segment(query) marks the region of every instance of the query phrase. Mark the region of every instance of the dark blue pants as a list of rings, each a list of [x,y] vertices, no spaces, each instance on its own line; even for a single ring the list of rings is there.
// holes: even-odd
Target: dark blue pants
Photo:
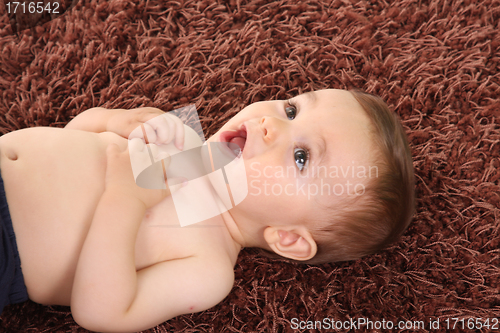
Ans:
[[[28,296],[23,277],[19,255],[15,236],[6,197],[3,180],[0,174],[0,314],[5,306],[9,304],[20,303],[28,300]]]

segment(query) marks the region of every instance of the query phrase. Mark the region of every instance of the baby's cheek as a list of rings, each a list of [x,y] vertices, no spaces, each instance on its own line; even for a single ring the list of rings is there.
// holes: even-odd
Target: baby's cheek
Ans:
[[[269,166],[264,165],[260,162],[250,162],[252,163],[247,163],[245,167],[247,176],[249,181],[257,181],[262,182],[266,180],[268,180],[268,182],[273,180],[273,173],[271,167]]]

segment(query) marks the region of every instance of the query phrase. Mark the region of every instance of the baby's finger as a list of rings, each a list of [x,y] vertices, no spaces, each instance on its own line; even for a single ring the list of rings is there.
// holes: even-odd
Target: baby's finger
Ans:
[[[179,150],[183,150],[184,146],[184,125],[182,121],[177,117],[174,116],[168,117],[173,121],[175,129],[175,140],[174,144]]]
[[[156,142],[157,138],[155,129],[150,125],[147,123],[143,123],[145,124],[141,124],[141,128],[143,136],[144,139],[146,144],[152,143]]]
[[[165,119],[167,120],[168,128],[168,141],[170,144],[175,137],[175,124],[171,117],[166,116]]]
[[[174,137],[174,132],[172,131],[173,127],[169,118],[164,115],[154,119],[151,123],[151,125],[156,131],[157,139],[156,143],[159,144],[167,144],[171,142]]]
[[[164,116],[162,115],[149,120],[147,123],[154,130],[156,134],[156,140],[154,141],[150,141],[150,143],[163,144],[164,144],[168,143],[168,139],[169,133],[170,132],[168,124]]]

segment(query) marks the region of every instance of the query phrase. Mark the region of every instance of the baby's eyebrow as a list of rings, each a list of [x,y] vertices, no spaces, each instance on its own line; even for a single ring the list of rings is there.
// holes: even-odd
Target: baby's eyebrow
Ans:
[[[300,104],[299,100],[305,100],[305,102],[307,102],[311,104],[310,107],[313,107],[316,102],[317,98],[317,95],[315,91],[310,91],[296,96],[290,99],[289,101],[292,100],[298,100],[296,101]],[[305,105],[304,101],[303,102]]]
[[[327,159],[326,149],[327,143],[322,134],[321,136],[320,134],[319,139],[315,140],[315,144],[318,149],[317,163],[314,163],[318,166],[321,166]]]
[[[313,104],[315,103],[317,99],[317,95],[315,91],[309,91],[311,92],[304,93],[303,96],[307,98],[310,103]]]

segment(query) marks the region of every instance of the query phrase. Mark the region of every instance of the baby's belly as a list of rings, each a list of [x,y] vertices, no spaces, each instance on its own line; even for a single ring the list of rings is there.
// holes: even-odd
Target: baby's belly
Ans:
[[[10,133],[0,138],[0,168],[6,192],[21,259],[24,278],[31,299],[37,302],[48,304],[69,304],[73,279],[77,261],[97,204],[104,189],[104,179],[106,167],[106,147],[111,141],[126,146],[126,140],[111,133],[98,134],[64,129],[46,128],[32,128]]]

